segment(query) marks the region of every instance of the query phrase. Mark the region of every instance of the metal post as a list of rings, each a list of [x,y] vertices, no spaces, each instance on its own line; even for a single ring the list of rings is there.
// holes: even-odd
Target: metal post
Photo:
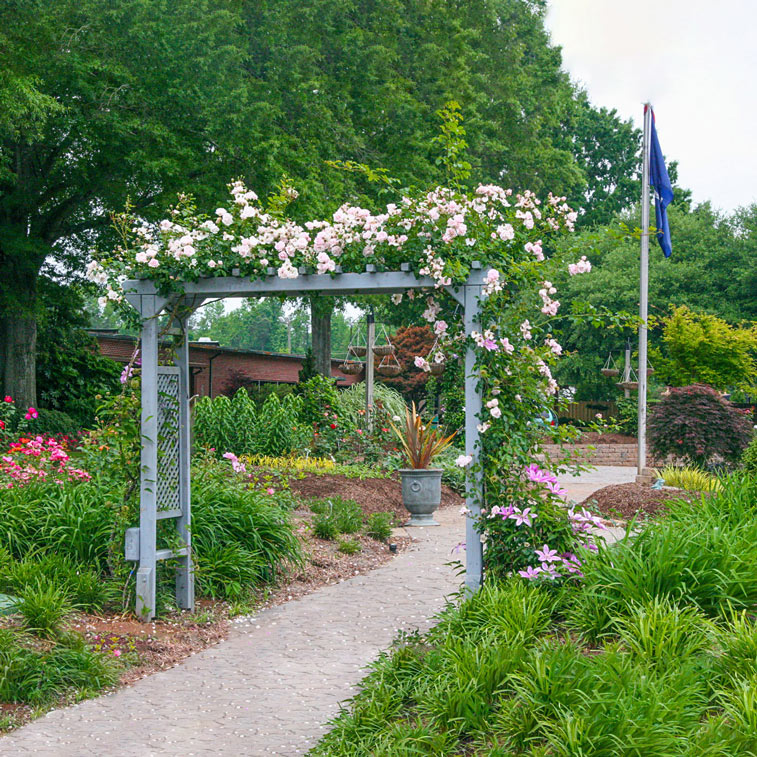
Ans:
[[[155,296],[143,297],[141,344],[141,459],[139,551],[139,566],[136,579],[136,613],[141,620],[148,621],[154,617],[156,606],[156,536],[158,449],[158,393],[157,382],[158,360],[158,320],[155,313]]]
[[[631,372],[631,346],[630,339],[627,339],[625,353],[625,357],[623,378],[623,382],[630,382]],[[626,399],[630,398],[630,390],[626,387],[624,390],[624,396]]]
[[[639,313],[641,322],[639,328],[638,412],[638,461],[637,472],[639,476],[645,475],[646,463],[647,386],[647,330],[648,308],[648,278],[650,195],[649,188],[652,108],[648,102],[644,107],[642,187],[641,216],[640,293]]]
[[[483,575],[483,547],[480,535],[475,526],[474,519],[478,517],[483,499],[483,477],[480,470],[469,476],[466,497],[466,505],[469,511],[466,520],[466,566],[465,583],[468,591],[474,592],[481,586]],[[483,404],[480,385],[480,378],[475,372],[475,353],[469,341],[465,356],[465,450],[473,459],[471,466],[478,466],[480,457],[478,424]],[[464,323],[466,336],[470,336],[472,330],[480,330],[478,301],[481,291],[481,285],[465,285],[464,290]]]
[[[181,330],[175,363],[179,369],[179,501],[182,514],[176,519],[176,527],[179,538],[187,553],[176,558],[177,562],[175,586],[177,604],[181,609],[194,610],[194,576],[191,549],[191,492],[190,473],[191,453],[189,400],[190,393],[188,326],[188,318],[178,319],[176,324]]]
[[[365,367],[366,375],[365,379],[366,389],[366,427],[368,431],[372,431],[373,423],[374,389],[374,357],[373,350],[375,343],[375,321],[373,307],[368,310],[367,319],[366,360]]]

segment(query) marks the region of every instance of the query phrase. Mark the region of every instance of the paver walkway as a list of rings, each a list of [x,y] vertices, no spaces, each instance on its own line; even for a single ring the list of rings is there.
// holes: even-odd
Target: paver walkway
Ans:
[[[427,629],[431,623],[430,618],[444,606],[445,596],[457,590],[460,582],[449,562],[464,561],[464,552],[452,551],[464,538],[464,519],[455,508],[438,512],[439,528],[412,529],[417,545],[370,573],[325,588],[296,601],[260,612],[254,620],[233,626],[229,639],[190,658],[173,669],[150,676],[123,690],[52,713],[0,739],[0,755],[51,757],[148,757],[155,755],[209,755],[250,756],[303,754],[321,735],[324,723],[338,713],[339,702],[353,695],[366,665],[391,643],[398,630]]]
[[[251,756],[304,754],[324,732],[324,723],[338,713],[340,702],[354,694],[366,666],[392,641],[398,630],[428,629],[432,616],[444,606],[446,596],[458,590],[459,582],[450,561],[464,561],[464,552],[453,551],[464,536],[464,520],[454,508],[437,513],[441,527],[411,530],[417,542],[412,549],[372,572],[322,589],[299,600],[260,612],[254,619],[235,625],[227,640],[184,661],[173,669],[145,678],[129,688],[61,710],[54,711],[27,726],[0,739],[0,756],[54,757]],[[575,499],[587,488],[622,482],[634,469],[622,468],[560,480]]]

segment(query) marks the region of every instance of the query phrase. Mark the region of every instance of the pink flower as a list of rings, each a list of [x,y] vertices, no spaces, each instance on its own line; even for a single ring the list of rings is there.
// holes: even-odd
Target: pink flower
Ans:
[[[537,464],[532,464],[526,468],[526,475],[529,480],[536,483],[556,483],[557,481],[556,477],[552,474],[539,468]]]
[[[542,572],[542,568],[535,568],[529,565],[526,570],[519,570],[518,572],[521,577],[531,580],[537,577]]]
[[[546,544],[544,544],[541,550],[534,550],[540,563],[546,563],[559,562],[561,559],[556,550],[552,549]]]
[[[7,403],[11,403],[13,402],[13,398],[9,395],[6,395],[4,398],[4,402]]]
[[[272,487],[268,487],[265,492],[269,495],[273,495],[275,492],[275,491]]]
[[[117,649],[113,650],[113,655],[116,657],[120,657],[121,655],[121,650]]]
[[[531,512],[531,508],[526,508],[522,511],[515,507],[513,513],[508,517],[515,521],[517,526],[523,525],[524,524],[531,528],[532,522],[531,518],[535,518],[536,514]]]
[[[32,419],[36,419],[38,416],[38,411],[33,407],[29,407],[25,415],[25,419],[29,420]]]

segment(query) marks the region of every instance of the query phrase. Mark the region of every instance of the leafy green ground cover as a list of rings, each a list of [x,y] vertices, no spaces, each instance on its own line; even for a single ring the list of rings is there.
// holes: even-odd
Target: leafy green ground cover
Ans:
[[[635,538],[628,537],[586,561],[583,580],[558,586],[543,579],[531,582],[519,578],[487,583],[481,591],[448,607],[428,634],[401,637],[390,651],[381,655],[350,706],[333,723],[332,731],[311,751],[314,757],[432,755],[476,757],[607,755],[713,757],[757,754],[757,553],[757,481],[743,474],[724,480],[722,489],[696,502],[677,502],[665,519],[646,525]]]

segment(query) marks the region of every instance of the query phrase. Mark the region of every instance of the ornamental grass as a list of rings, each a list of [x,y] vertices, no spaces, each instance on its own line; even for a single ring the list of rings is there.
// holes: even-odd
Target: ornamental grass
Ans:
[[[757,480],[739,474],[722,481],[722,489],[696,503],[677,501],[668,516],[586,559],[584,581],[577,585],[529,581],[516,577],[486,583],[478,593],[449,604],[429,633],[399,636],[392,649],[380,656],[349,706],[331,724],[331,730],[311,752],[314,757],[465,754],[474,757],[615,755],[697,757],[757,754],[757,547]]]

